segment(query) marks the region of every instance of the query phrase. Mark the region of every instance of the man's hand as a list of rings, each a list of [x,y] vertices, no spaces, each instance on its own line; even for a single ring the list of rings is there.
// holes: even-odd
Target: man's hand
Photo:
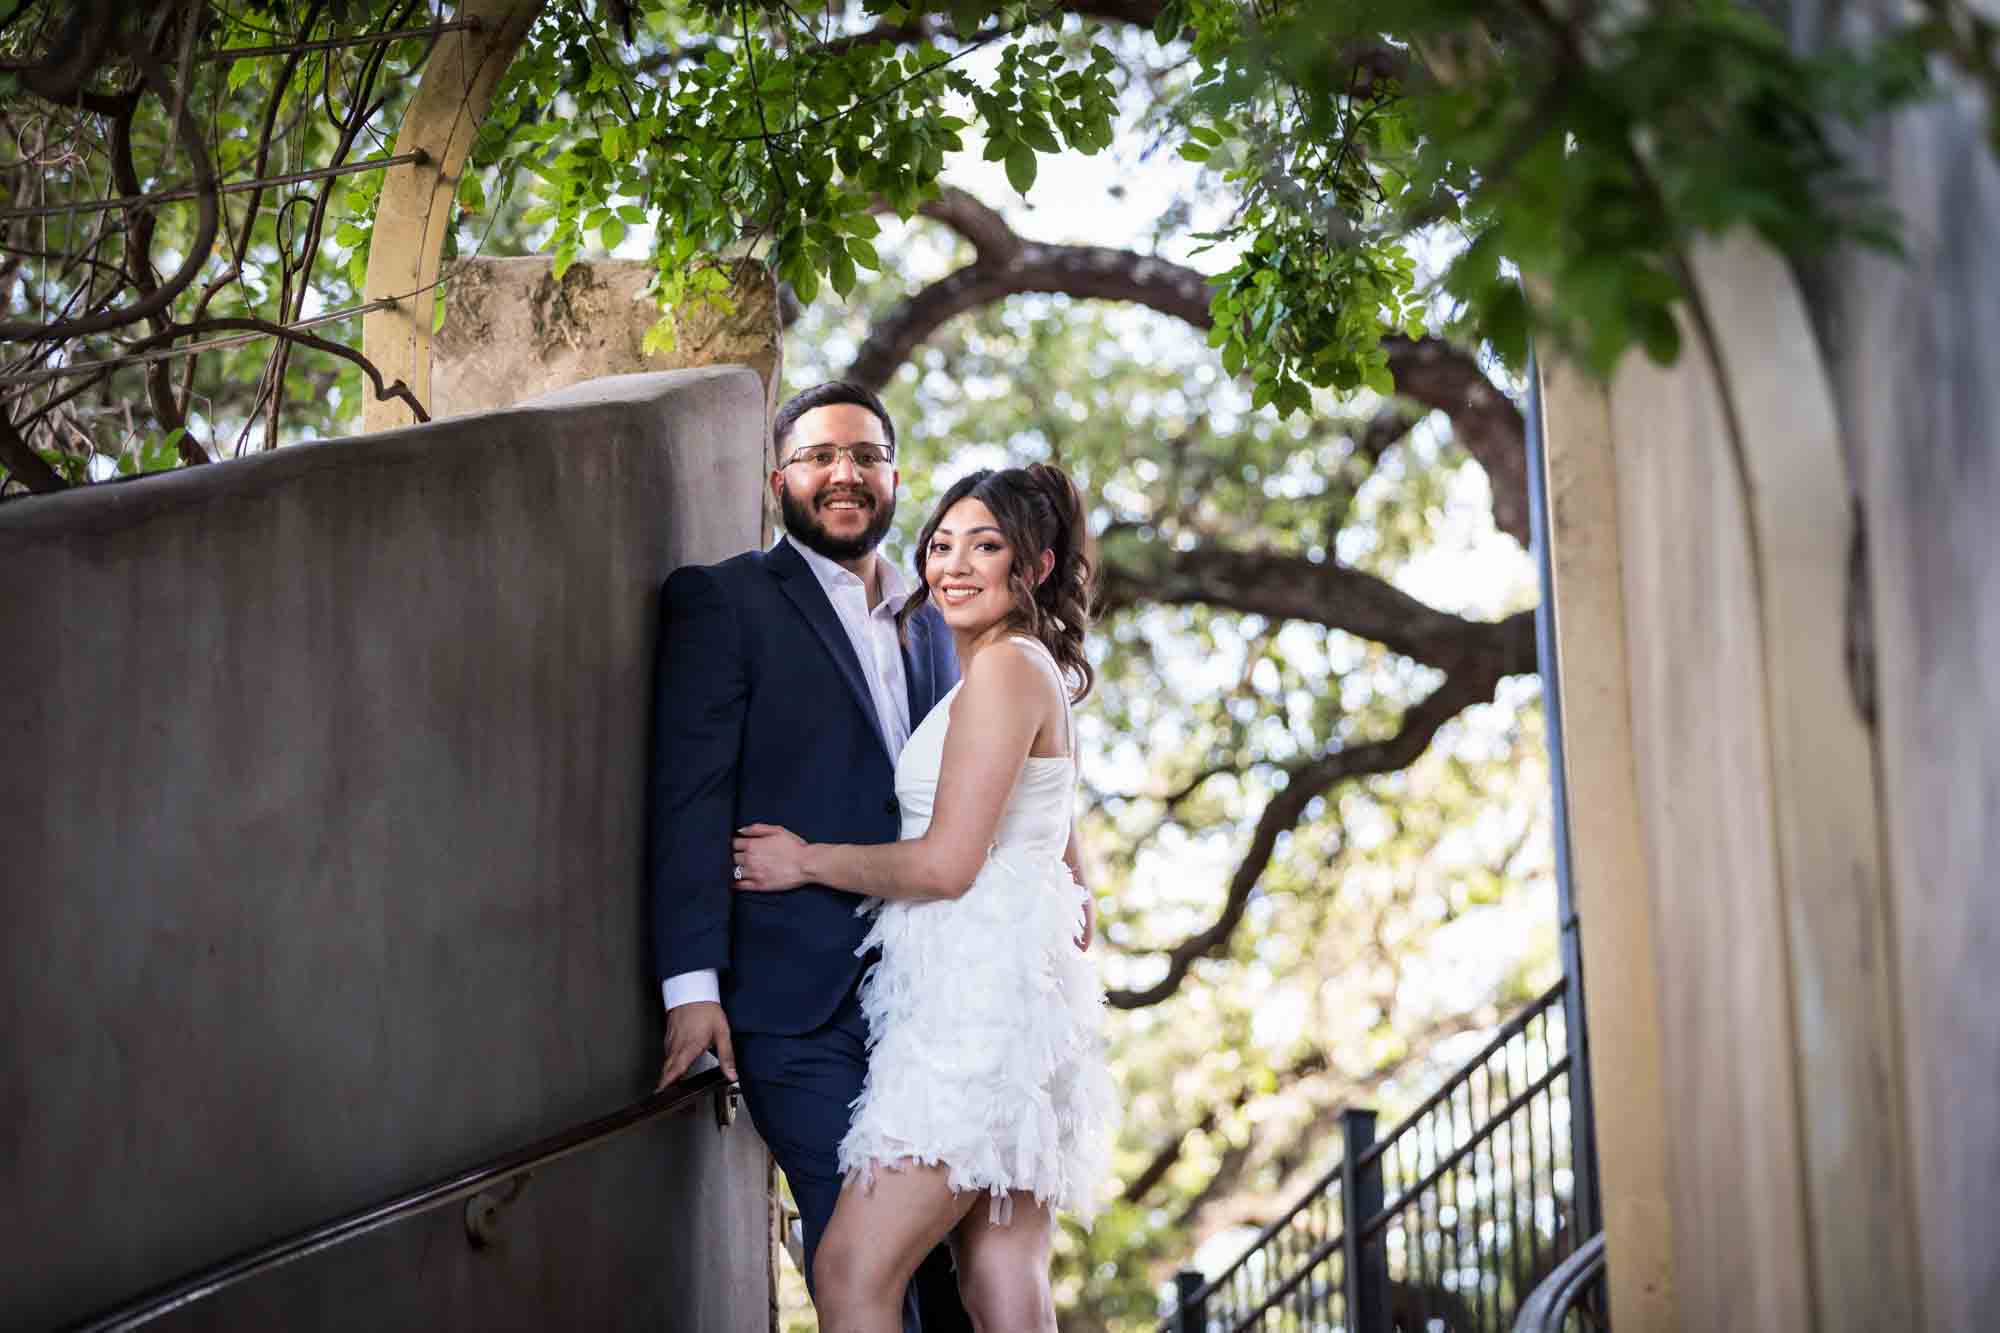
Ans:
[[[726,1076],[733,1082],[737,1079],[730,1029],[721,1004],[709,1001],[699,1001],[673,1007],[667,1014],[667,1028],[664,1042],[665,1058],[656,1091],[663,1090],[681,1078],[703,1052],[713,1049]]]

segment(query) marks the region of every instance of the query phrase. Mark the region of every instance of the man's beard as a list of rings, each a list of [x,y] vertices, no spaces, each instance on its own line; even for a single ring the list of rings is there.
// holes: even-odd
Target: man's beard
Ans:
[[[807,503],[796,499],[787,487],[781,494],[781,508],[784,527],[792,537],[816,552],[834,561],[855,560],[873,551],[886,534],[894,518],[895,504],[893,496],[884,502],[867,493],[843,492],[873,506],[873,515],[864,530],[850,538],[836,537],[826,530]],[[835,497],[823,491],[813,504]]]

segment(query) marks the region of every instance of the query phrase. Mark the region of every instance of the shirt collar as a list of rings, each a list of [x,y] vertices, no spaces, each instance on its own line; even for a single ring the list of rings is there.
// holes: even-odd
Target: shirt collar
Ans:
[[[787,532],[779,539],[788,543],[805,561],[823,588],[831,595],[836,588],[854,588],[863,586],[859,577],[841,565],[793,538]],[[877,566],[882,592],[882,599],[871,612],[899,613],[911,592],[893,562],[878,557]]]

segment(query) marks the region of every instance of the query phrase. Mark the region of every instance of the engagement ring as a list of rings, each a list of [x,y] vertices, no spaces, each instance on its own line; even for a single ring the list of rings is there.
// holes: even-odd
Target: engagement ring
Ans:
[[[733,868],[732,875],[734,880],[742,880],[745,874],[744,867],[736,864]]]

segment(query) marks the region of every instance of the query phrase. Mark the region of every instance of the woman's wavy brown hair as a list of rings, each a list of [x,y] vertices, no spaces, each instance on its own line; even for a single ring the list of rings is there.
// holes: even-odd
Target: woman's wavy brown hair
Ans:
[[[963,498],[977,499],[994,515],[1013,554],[1009,579],[1014,607],[1008,626],[1047,646],[1069,683],[1073,702],[1086,697],[1094,682],[1094,672],[1084,651],[1084,633],[1090,622],[1095,564],[1082,496],[1065,472],[1054,466],[1040,463],[1020,468],[975,471],[957,482],[943,494],[923,527],[913,555],[918,586],[898,615],[902,627],[930,600],[925,571],[928,548],[944,515]],[[1036,580],[1043,551],[1053,552],[1054,562],[1048,578]]]

